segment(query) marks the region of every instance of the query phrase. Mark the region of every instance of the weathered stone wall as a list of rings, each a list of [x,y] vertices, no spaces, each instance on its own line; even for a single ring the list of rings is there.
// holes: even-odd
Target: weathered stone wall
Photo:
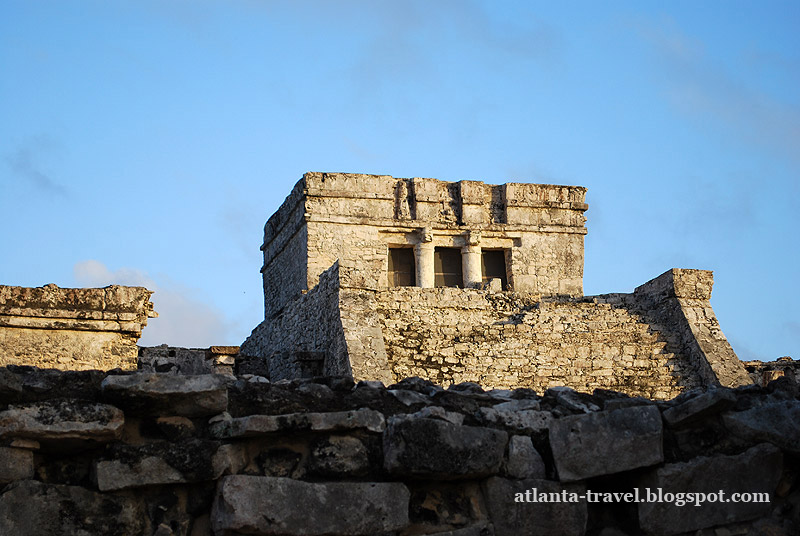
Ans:
[[[270,378],[275,379],[305,377],[324,374],[337,375],[351,375],[339,312],[339,272],[337,263],[319,277],[319,283],[307,293],[301,295],[280,311],[257,326],[240,348],[240,355],[257,357],[264,362]]]
[[[420,376],[444,385],[469,381],[500,388],[526,386],[540,391],[560,384],[586,391],[598,388],[614,389],[651,398],[668,399],[702,382],[691,373],[685,358],[670,343],[670,332],[655,332],[631,295],[614,295],[555,301],[541,301],[528,296],[475,290],[401,288],[378,293],[379,310],[390,366],[395,377]]]
[[[722,332],[709,301],[713,285],[713,274],[709,270],[671,269],[660,276],[637,288],[633,294],[640,300],[642,308],[656,312],[655,324],[672,331],[677,337],[677,350],[687,357],[693,368],[693,373],[701,377],[704,384],[709,384],[716,381],[726,386],[736,386],[751,383],[746,371]]]
[[[448,182],[422,178],[405,179],[386,176],[337,173],[306,173],[280,208],[266,223],[262,248],[264,255],[263,275],[266,319],[276,314],[302,291],[314,287],[320,275],[337,261],[362,272],[362,278],[379,287],[387,287],[388,247],[426,245],[432,263],[433,247],[468,248],[479,255],[481,248],[509,251],[508,282],[516,291],[577,296],[582,294],[584,215],[587,206],[584,202],[585,188],[579,187],[512,183],[496,186],[474,181]]]
[[[748,361],[743,363],[753,383],[761,386],[765,386],[770,382],[779,378],[785,377],[794,382],[800,382],[800,360],[795,360],[788,356],[784,356],[774,361],[769,362],[755,361]]]
[[[695,386],[712,385],[736,386],[751,383],[747,373],[719,329],[709,302],[713,278],[711,272],[695,270],[671,270],[630,293],[577,298],[542,298],[536,295],[472,289],[400,287],[385,289],[367,288],[359,273],[337,265],[323,275],[320,286],[294,302],[276,320],[263,322],[243,346],[243,354],[267,359],[272,380],[303,377],[301,357],[310,353],[326,363],[317,369],[328,373],[351,374],[354,378],[390,382],[409,376],[418,376],[443,385],[471,381],[493,388],[529,387],[540,391],[558,385],[583,390],[602,388],[658,399],[667,399]],[[319,324],[330,322],[331,330]]]
[[[239,346],[212,346],[208,348],[195,348],[173,347],[164,344],[156,347],[139,347],[138,354],[138,370],[144,372],[155,372],[187,375],[210,374],[232,374],[239,356]]]
[[[485,391],[475,384],[457,384],[446,390],[416,377],[390,386],[341,378],[273,382],[259,376],[198,375],[46,371],[13,365],[0,371],[0,533],[41,535],[287,535],[439,536],[757,534],[792,535],[800,524],[800,427],[800,405],[796,383],[782,379],[762,387],[697,389],[663,403],[602,391],[589,395],[558,387],[539,395],[527,389]],[[766,494],[767,502],[727,502],[739,493]],[[711,502],[680,494],[719,494],[725,498]],[[662,494],[663,502],[648,500]]]
[[[103,288],[78,289],[60,288],[51,284],[42,287],[32,288],[9,286],[0,286],[0,365],[19,364],[75,370],[124,368],[135,369],[137,365],[137,342],[148,317],[156,316],[150,298],[152,292],[142,287],[126,287],[114,285]]]

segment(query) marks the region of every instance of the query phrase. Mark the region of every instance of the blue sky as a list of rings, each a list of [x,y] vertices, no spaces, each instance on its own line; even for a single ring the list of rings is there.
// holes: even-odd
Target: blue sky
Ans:
[[[240,343],[263,317],[259,248],[264,223],[305,171],[343,171],[503,183],[510,181],[584,185],[588,188],[585,293],[626,292],[672,267],[711,269],[716,273],[712,303],[726,335],[742,359],[800,356],[800,241],[797,237],[800,190],[800,3],[771,1],[568,1],[564,2],[376,1],[73,1],[1,0],[0,5],[0,209],[2,213],[0,283],[18,285],[100,286],[114,282],[150,286],[161,318],[151,320],[140,343],[192,346]]]

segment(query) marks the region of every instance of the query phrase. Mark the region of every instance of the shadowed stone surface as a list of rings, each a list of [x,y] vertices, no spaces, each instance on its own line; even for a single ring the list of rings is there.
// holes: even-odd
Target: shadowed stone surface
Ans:
[[[64,536],[134,535],[142,533],[144,516],[130,499],[88,491],[82,487],[46,484],[31,480],[25,480],[7,487],[0,496],[0,534],[9,535]]]
[[[723,421],[726,428],[733,434],[752,442],[764,441],[772,443],[795,454],[800,454],[800,400],[789,400],[780,402],[766,404],[743,411],[724,414]]]
[[[363,476],[369,470],[369,457],[367,449],[363,443],[357,438],[345,436],[332,436],[316,442],[311,450],[311,454],[308,464],[309,473],[316,475],[332,477],[345,476]]]
[[[563,417],[551,422],[549,439],[560,481],[569,482],[601,475],[610,474],[663,462],[661,413],[655,406],[639,406],[609,411]]]
[[[517,495],[535,489],[540,494],[557,494],[561,497],[566,493],[583,494],[586,488],[582,485],[561,483],[537,479],[519,480],[510,480],[498,477],[490,477],[483,485],[487,506],[497,535],[556,536],[579,536],[585,533],[587,521],[587,504],[583,499],[576,502],[515,502]]]
[[[546,472],[546,468],[541,456],[533,445],[530,437],[516,435],[511,437],[508,446],[508,455],[503,468],[506,476],[517,479],[534,478],[540,479],[545,477]]]
[[[647,474],[639,484],[641,490],[648,488],[654,492],[660,487],[664,493],[716,493],[723,490],[726,499],[731,499],[733,493],[769,493],[771,499],[782,473],[783,457],[779,449],[771,445],[763,444],[751,448],[742,454],[735,456],[700,457],[685,463],[668,464]],[[648,534],[669,535],[679,534],[717,525],[753,519],[767,513],[771,508],[770,502],[705,502],[699,506],[689,505],[678,506],[672,502],[639,502],[639,518],[641,526]]]
[[[474,477],[496,473],[501,465],[508,437],[506,432],[492,429],[457,425],[440,420],[423,418],[409,418],[403,416],[390,418],[383,438],[384,452],[384,467],[392,473],[417,475],[438,476],[443,478]]]
[[[694,397],[683,403],[667,409],[663,413],[664,420],[671,425],[676,425],[687,424],[700,419],[710,414],[720,412],[734,405],[736,401],[736,397],[732,390],[723,388],[713,389]]]
[[[227,408],[227,397],[226,380],[218,375],[183,376],[157,373],[155,374],[137,374],[106,377],[101,386],[103,397],[129,412],[151,414],[160,412],[172,415],[201,416],[219,414]]]
[[[67,400],[62,399],[41,402],[23,406],[12,406],[6,411],[0,413],[0,437],[17,437],[38,440],[89,440],[101,442],[111,441],[119,437],[124,423],[124,413],[112,405],[85,402],[78,400]]]
[[[271,535],[373,535],[402,528],[408,523],[409,492],[405,485],[398,483],[308,483],[282,478],[237,475],[224,477],[220,480],[212,512],[212,526],[215,531],[236,531],[244,533]]]
[[[373,432],[382,432],[385,427],[385,419],[380,412],[367,409],[360,409],[355,411],[322,413],[298,413],[283,415],[255,415],[227,420],[216,423],[212,426],[211,432],[215,437],[224,438],[249,437],[289,430],[330,431],[345,430],[363,428]]]
[[[488,424],[501,425],[513,429],[518,432],[523,433],[533,433],[548,429],[552,420],[552,414],[547,411],[542,411],[530,409],[517,410],[503,409],[498,410],[496,407],[486,407],[479,410],[479,414],[482,421]],[[497,406],[502,406],[505,404],[500,404]]]
[[[14,448],[0,447],[0,486],[16,480],[20,480],[33,477],[34,473],[33,454],[30,450],[18,448]]]
[[[127,446],[116,446],[108,453],[115,459],[98,461],[95,466],[97,484],[100,491],[107,491],[146,486],[212,480],[216,479],[225,468],[223,460],[214,460],[219,446],[219,442],[194,439],[190,439],[179,443],[156,442],[139,447]]]

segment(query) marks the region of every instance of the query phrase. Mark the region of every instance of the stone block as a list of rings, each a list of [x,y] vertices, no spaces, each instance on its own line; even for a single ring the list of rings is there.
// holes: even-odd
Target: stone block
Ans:
[[[770,403],[748,409],[744,411],[723,414],[723,422],[726,428],[733,434],[754,443],[761,442],[768,442],[794,454],[800,454],[800,401],[794,400],[788,400],[779,402]]]
[[[32,478],[34,474],[33,452],[29,450],[16,448],[0,447],[0,485],[4,485],[12,481]]]
[[[497,535],[550,536],[556,534],[560,536],[580,536],[585,533],[588,515],[586,502],[576,496],[585,494],[584,486],[576,484],[563,484],[551,481],[533,479],[523,480],[511,480],[498,477],[491,477],[484,482],[483,486],[488,512]],[[573,503],[570,499],[577,499]]]
[[[543,459],[533,445],[530,437],[526,436],[515,435],[509,439],[507,458],[504,463],[503,472],[507,477],[518,479],[534,478],[541,479],[545,477],[546,469]]]
[[[215,533],[231,532],[267,535],[372,535],[403,529],[408,523],[409,490],[402,483],[308,483],[285,478],[233,475],[224,477],[219,482],[211,516],[212,526]]]
[[[87,440],[99,442],[112,441],[120,436],[124,422],[124,415],[119,409],[113,406],[76,400],[58,399],[25,405],[12,406],[7,410],[0,413],[0,437],[24,438],[39,441],[62,440]]]
[[[676,406],[666,409],[663,413],[664,420],[670,425],[677,426],[690,423],[699,420],[708,415],[720,412],[732,406],[736,403],[736,397],[732,389],[722,388],[717,389],[713,389],[694,397]]]
[[[384,467],[391,473],[444,478],[472,478],[496,474],[500,469],[508,437],[507,432],[481,427],[461,426],[436,419],[418,418],[411,418],[404,416],[397,416],[390,419],[383,437],[384,459]]]
[[[144,529],[144,515],[134,499],[112,495],[96,493],[77,486],[47,484],[32,480],[24,480],[7,486],[0,497],[0,534],[13,535],[59,536],[68,535],[115,535],[142,534]]]
[[[554,420],[550,426],[549,439],[560,481],[569,482],[656,464],[663,461],[661,413],[655,406],[639,406],[609,411],[602,411],[589,414],[569,416]]]
[[[385,427],[385,418],[380,412],[363,408],[358,410],[351,411],[322,413],[295,413],[284,415],[254,415],[226,420],[214,423],[210,430],[211,435],[218,438],[233,438],[250,437],[291,430],[299,431],[303,430],[323,432],[349,430],[362,428],[372,432],[382,432]]]
[[[101,387],[104,398],[122,407],[125,411],[134,413],[180,415],[189,417],[214,415],[227,410],[227,395],[226,380],[218,375],[206,375],[184,376],[155,373],[151,374],[137,373],[139,374],[107,376],[103,381]]]
[[[332,436],[316,442],[311,449],[308,465],[308,470],[311,474],[331,477],[342,476],[346,477],[363,476],[369,470],[369,455],[366,447],[358,438],[347,436]]]
[[[486,407],[479,409],[478,417],[485,423],[490,424],[499,425],[519,433],[535,433],[548,429],[553,419],[552,413],[548,411],[530,410],[499,410],[495,408]]]
[[[646,501],[638,503],[640,526],[646,533],[666,536],[699,530],[704,528],[754,519],[768,513],[771,509],[771,502],[731,502],[734,493],[765,493],[770,495],[770,501],[782,474],[783,457],[779,449],[771,445],[763,444],[752,448],[741,454],[732,456],[699,457],[683,463],[668,464],[647,474],[638,485],[640,492],[683,494],[715,494],[717,500],[696,505],[692,500],[680,506],[673,502]],[[719,497],[721,491],[725,496]]]
[[[232,460],[227,464],[216,455],[219,446],[219,442],[192,439],[176,443],[152,443],[139,447],[117,445],[111,448],[108,460],[100,460],[95,463],[95,472],[98,489],[102,491],[111,491],[145,486],[214,480],[225,470],[233,466]]]

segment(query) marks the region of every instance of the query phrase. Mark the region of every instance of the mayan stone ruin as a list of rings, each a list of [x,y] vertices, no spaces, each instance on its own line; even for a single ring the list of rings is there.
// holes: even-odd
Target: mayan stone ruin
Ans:
[[[137,342],[148,319],[157,316],[150,301],[152,292],[142,287],[126,287],[114,285],[105,288],[85,289],[69,289],[50,284],[41,287],[31,288],[0,285],[0,365],[31,365],[44,368],[56,368],[70,370],[111,369],[115,368],[136,369],[138,361],[138,349]]]
[[[722,333],[710,304],[713,279],[710,271],[673,268],[626,294],[582,295],[585,188],[528,184],[493,185],[369,175],[307,173],[265,226],[263,278],[266,316],[242,345],[195,348],[136,346],[147,319],[156,316],[147,288],[114,286],[98,289],[0,287],[0,535],[295,536],[791,536],[800,534],[800,361],[740,362]]]
[[[587,206],[583,187],[511,183],[497,186],[475,181],[446,182],[430,179],[335,173],[306,173],[265,227],[262,271],[265,299],[265,319],[241,346],[241,355],[265,360],[270,379],[339,375],[391,383],[413,375],[444,385],[468,381],[495,388],[527,387],[540,391],[559,385],[586,391],[601,388],[665,400],[693,387],[720,385],[733,387],[751,382],[749,376],[722,333],[709,302],[713,281],[711,271],[672,269],[637,288],[634,293],[583,296],[583,245]]]

